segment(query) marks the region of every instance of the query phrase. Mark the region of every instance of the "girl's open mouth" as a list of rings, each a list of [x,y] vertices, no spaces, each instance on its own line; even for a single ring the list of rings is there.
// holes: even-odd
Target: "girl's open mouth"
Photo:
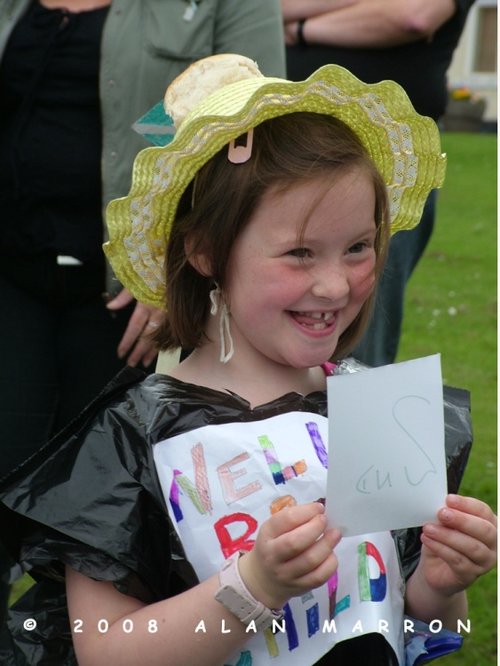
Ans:
[[[335,317],[334,312],[330,311],[326,312],[321,311],[309,312],[299,312],[289,311],[294,320],[299,324],[305,328],[316,331],[324,330],[332,327],[335,323]]]

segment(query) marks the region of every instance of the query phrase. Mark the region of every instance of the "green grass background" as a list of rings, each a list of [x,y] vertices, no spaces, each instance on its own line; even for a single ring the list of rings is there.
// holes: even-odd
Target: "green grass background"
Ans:
[[[413,275],[407,289],[402,340],[397,360],[405,360],[440,352],[445,383],[471,390],[474,443],[460,492],[480,498],[496,510],[497,466],[497,330],[496,326],[497,310],[497,136],[489,134],[444,133],[442,139],[443,149],[448,155],[447,175],[444,187],[439,194],[436,227],[426,252]],[[466,638],[462,650],[439,661],[447,666],[489,666],[497,663],[497,586],[496,571],[480,578],[470,589],[469,600],[472,631]]]
[[[497,135],[444,133],[443,149],[448,155],[447,179],[439,197],[436,228],[427,250],[408,285],[403,333],[398,361],[440,352],[445,383],[471,390],[474,431],[474,445],[461,489],[461,493],[475,495],[496,509],[497,453],[496,323],[497,251],[496,155]],[[469,594],[472,631],[462,650],[439,661],[447,666],[487,666],[496,664],[497,628],[497,588],[495,571],[476,581]],[[26,575],[14,585],[12,600],[32,583]]]

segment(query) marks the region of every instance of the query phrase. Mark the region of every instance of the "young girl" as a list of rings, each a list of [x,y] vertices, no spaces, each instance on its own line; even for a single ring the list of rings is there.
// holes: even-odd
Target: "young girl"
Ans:
[[[391,232],[416,224],[429,189],[441,184],[444,168],[435,125],[414,113],[403,91],[393,83],[366,86],[340,68],[328,65],[302,84],[264,78],[237,55],[196,62],[169,90],[166,98],[178,132],[170,146],[145,150],[137,159],[130,197],[112,203],[107,213],[111,240],[106,250],[120,280],[138,299],[167,309],[163,320],[148,322],[163,350],[183,347],[193,352],[169,373],[138,380],[137,370],[117,380],[69,429],[5,482],[3,523],[26,564],[49,579],[65,573],[69,631],[80,666],[158,664],[404,664],[403,611],[426,622],[437,618],[452,629],[467,613],[465,588],[495,564],[496,520],[490,508],[476,499],[450,495],[435,522],[424,526],[419,560],[410,538],[397,540],[382,532],[346,539],[327,525],[321,497],[325,496],[326,462],[316,445],[326,441],[326,376],[332,372],[332,360],[344,357],[362,334]],[[41,595],[29,611],[47,652],[58,655],[52,663],[73,663],[49,614],[37,616]],[[30,663],[42,663],[38,645],[30,653]]]

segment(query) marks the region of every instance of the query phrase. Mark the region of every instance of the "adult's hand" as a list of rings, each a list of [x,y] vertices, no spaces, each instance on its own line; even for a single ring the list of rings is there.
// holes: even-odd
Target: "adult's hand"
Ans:
[[[137,302],[126,329],[117,349],[118,358],[124,358],[128,353],[127,364],[134,367],[141,363],[146,367],[153,362],[158,352],[158,348],[150,336],[160,324],[163,316],[163,310]],[[128,290],[123,288],[116,297],[107,303],[107,308],[114,311],[122,309],[131,303],[134,299]]]

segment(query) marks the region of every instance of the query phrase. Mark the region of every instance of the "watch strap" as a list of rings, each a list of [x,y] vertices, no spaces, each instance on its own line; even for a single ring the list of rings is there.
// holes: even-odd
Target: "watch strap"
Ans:
[[[273,620],[280,621],[283,617],[283,611],[269,608],[254,598],[245,585],[239,573],[238,560],[242,553],[237,552],[225,561],[219,573],[220,586],[215,595],[215,599],[247,626],[253,622],[258,630],[267,628],[272,625]]]

